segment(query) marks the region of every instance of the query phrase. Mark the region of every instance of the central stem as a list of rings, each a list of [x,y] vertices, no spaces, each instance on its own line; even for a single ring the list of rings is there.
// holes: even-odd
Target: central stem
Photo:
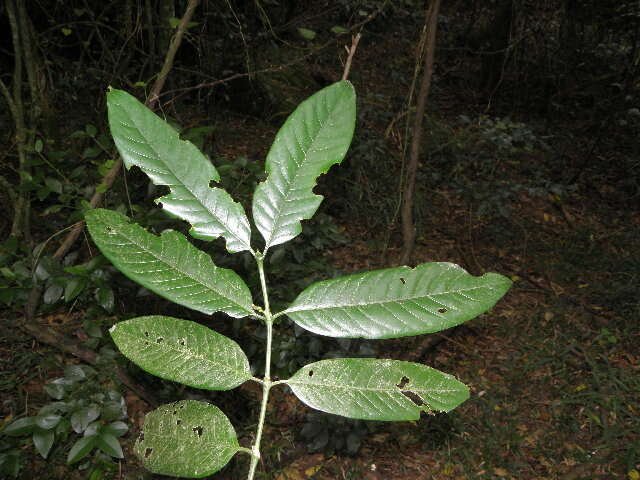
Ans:
[[[269,392],[272,385],[270,376],[271,356],[273,325],[273,320],[270,309],[263,264],[264,254],[257,253],[256,257],[264,303],[264,319],[267,331],[265,362],[265,368],[261,406],[255,440],[251,450],[252,456],[247,480],[253,480],[258,462],[260,457],[260,445],[266,414]]]

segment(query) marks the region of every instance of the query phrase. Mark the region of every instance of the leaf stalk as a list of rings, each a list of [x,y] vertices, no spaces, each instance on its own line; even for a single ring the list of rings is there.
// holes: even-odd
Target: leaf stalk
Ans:
[[[252,457],[247,478],[249,480],[253,480],[258,462],[260,458],[260,446],[266,414],[269,392],[272,386],[270,375],[273,328],[273,319],[271,315],[263,262],[265,256],[264,253],[257,252],[255,256],[258,268],[264,304],[264,319],[267,330],[265,361],[265,373],[262,382],[263,389],[261,405],[255,440],[251,450]]]

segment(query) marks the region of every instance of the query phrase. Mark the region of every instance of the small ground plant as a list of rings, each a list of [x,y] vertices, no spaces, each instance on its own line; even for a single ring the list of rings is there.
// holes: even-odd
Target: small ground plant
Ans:
[[[106,257],[128,277],[173,302],[209,315],[221,311],[234,318],[250,317],[265,324],[267,334],[264,377],[253,377],[247,357],[235,341],[194,322],[163,316],[145,316],[118,323],[110,330],[115,343],[125,356],[149,373],[199,389],[230,390],[247,381],[258,382],[263,388],[257,430],[251,446],[240,446],[233,426],[216,406],[202,401],[186,400],[163,406],[148,414],[134,450],[147,469],[158,474],[192,478],[207,477],[222,468],[238,451],[251,455],[247,479],[253,479],[260,456],[260,445],[271,387],[286,384],[301,401],[317,410],[362,420],[406,421],[418,419],[422,412],[451,411],[469,397],[468,387],[449,375],[417,363],[369,358],[343,358],[323,360],[308,364],[286,379],[271,378],[273,322],[286,315],[299,326],[314,333],[331,337],[381,339],[436,332],[469,320],[491,308],[510,288],[510,280],[492,272],[477,278],[451,263],[427,263],[412,267],[390,268],[325,280],[308,286],[283,312],[271,313],[264,262],[269,250],[301,234],[301,221],[313,217],[323,197],[312,193],[318,177],[344,158],[354,133],[356,108],[354,88],[348,81],[338,82],[320,91],[298,106],[280,129],[266,159],[266,180],[257,186],[252,201],[253,220],[265,243],[261,251],[251,246],[251,226],[242,206],[225,191],[212,185],[221,179],[213,164],[190,142],[180,139],[178,133],[129,94],[113,88],[108,94],[109,121],[114,140],[127,168],[136,165],[156,184],[169,187],[169,193],[157,200],[167,212],[191,223],[191,236],[209,241],[222,236],[229,253],[249,252],[256,260],[262,295],[262,306],[257,306],[247,285],[234,271],[215,266],[210,256],[194,247],[183,234],[170,230],[157,237],[115,211],[96,209],[85,215],[90,235]]]

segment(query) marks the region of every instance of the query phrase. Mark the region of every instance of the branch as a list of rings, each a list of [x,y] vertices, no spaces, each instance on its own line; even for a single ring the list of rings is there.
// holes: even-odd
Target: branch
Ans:
[[[357,33],[352,39],[352,44],[350,48],[344,46],[348,53],[348,56],[345,65],[342,80],[347,80],[350,72],[353,57],[356,51],[359,42],[361,37],[361,33]]]
[[[426,14],[425,25],[427,32],[423,75],[417,102],[412,135],[412,141],[405,185],[403,194],[402,217],[403,249],[399,264],[405,265],[410,261],[415,245],[415,228],[413,218],[414,194],[417,171],[420,154],[423,129],[422,125],[427,99],[429,93],[431,82],[436,44],[437,17],[441,0],[431,0],[429,7]]]

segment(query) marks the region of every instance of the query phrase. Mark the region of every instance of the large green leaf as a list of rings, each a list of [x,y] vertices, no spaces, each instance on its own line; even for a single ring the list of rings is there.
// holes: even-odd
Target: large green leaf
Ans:
[[[242,317],[252,314],[252,299],[249,289],[240,277],[233,271],[215,266],[210,257],[190,244],[182,234],[174,231],[166,231],[159,237],[150,233],[117,212],[101,209],[88,211],[85,217],[90,234],[104,255],[120,270],[130,278],[152,291],[176,303],[207,314],[222,311],[234,317]]]
[[[203,402],[191,400],[185,400],[162,406],[146,415],[143,430],[135,445],[134,450],[146,469],[158,474],[190,478],[201,478],[212,474],[224,467],[239,448],[235,431],[228,419],[216,406]]]
[[[326,173],[331,166],[342,161],[352,139],[356,117],[355,93],[352,85],[347,81],[341,81],[321,90],[299,105],[286,121],[278,133],[266,159],[267,180],[257,187],[253,200],[253,215],[256,225],[266,242],[265,250],[272,246],[286,242],[301,232],[300,220],[312,218],[323,197],[312,192],[319,174]]]
[[[400,361],[363,358],[343,358],[316,362],[303,367],[286,382],[292,389],[295,395],[308,406],[325,412],[358,419],[395,421],[414,420],[420,418],[420,412],[443,411],[448,412],[469,398],[469,391],[467,387],[450,375],[420,364]]]
[[[208,186],[211,181],[219,182],[220,178],[214,166],[191,142],[180,139],[176,131],[131,95],[123,91],[112,89],[107,95],[110,128],[116,145],[128,169],[134,164],[141,168],[156,185],[164,185],[170,188],[169,194],[157,200],[167,211],[193,224],[191,234],[199,239],[211,240],[221,236],[225,238],[227,249],[232,253],[250,249],[250,226],[242,205],[234,201],[225,190]]]
[[[300,294],[285,312],[297,325],[318,334],[336,337],[392,338],[440,331],[467,321],[488,310],[505,294],[512,282],[507,278],[498,274],[488,273],[480,277],[474,277],[457,265],[449,263],[425,263],[414,268],[400,267],[372,271],[319,282],[311,285]]]
[[[126,357],[151,374],[197,388],[212,390],[228,390],[236,387],[251,377],[248,359],[236,342],[198,323],[164,316],[144,316],[118,323],[110,329],[111,336],[120,350]]]

